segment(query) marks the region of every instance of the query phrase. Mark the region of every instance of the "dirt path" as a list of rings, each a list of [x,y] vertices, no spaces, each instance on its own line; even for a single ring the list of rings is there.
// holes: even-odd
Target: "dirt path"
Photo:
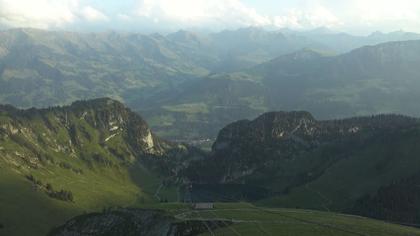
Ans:
[[[155,192],[154,197],[159,201],[161,201],[161,199],[159,195],[161,190],[163,187],[164,186],[163,183],[161,183]]]

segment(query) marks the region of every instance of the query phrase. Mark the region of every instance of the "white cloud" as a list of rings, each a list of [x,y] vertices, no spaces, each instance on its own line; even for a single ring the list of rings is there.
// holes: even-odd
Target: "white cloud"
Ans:
[[[333,10],[334,14],[339,17],[342,23],[341,27],[345,30],[348,29],[353,29],[357,31],[361,31],[366,33],[373,30],[390,31],[402,29],[405,30],[419,32],[420,28],[420,1],[416,0],[350,0],[346,1],[328,0],[315,0],[318,2],[322,1],[323,4]]]
[[[302,29],[306,28],[325,27],[335,27],[341,25],[342,23],[339,18],[334,15],[330,10],[325,7],[321,6],[317,6],[306,11],[294,9],[289,11],[284,15],[275,16],[273,19],[273,25],[282,28],[284,27]]]
[[[62,27],[69,24],[75,23],[82,20],[91,21],[106,20],[107,16],[98,10],[89,5],[85,6],[82,5],[82,0],[0,0],[0,26],[13,27],[28,27],[41,28]]]
[[[91,6],[85,6],[81,11],[83,18],[89,21],[104,21],[108,20],[108,17],[103,13],[96,9]]]
[[[396,1],[384,0],[380,1],[376,0],[363,1],[359,0],[354,0],[354,10],[353,15],[348,18],[353,19],[353,22],[348,22],[348,24],[359,28],[364,26],[370,28],[370,29],[377,28],[388,31],[402,29],[402,30],[419,32],[420,28],[420,1],[414,0],[400,0]]]
[[[254,1],[253,6],[245,4],[243,0],[106,0],[102,1],[94,0],[0,0],[0,28],[5,27],[67,28],[86,29],[103,28],[148,29],[152,31],[161,30],[173,30],[181,28],[205,28],[218,29],[254,26],[286,27],[296,29],[306,29],[324,26],[340,30],[365,31],[377,30],[388,31],[401,29],[420,32],[420,0],[323,0],[268,0]],[[109,16],[99,10],[107,12]]]
[[[353,32],[364,33],[374,30],[390,31],[399,29],[420,32],[420,0],[330,0],[265,0],[253,1],[252,6],[245,4],[243,0],[133,0],[138,2],[136,13],[125,13],[132,22],[136,21],[140,26],[158,29],[167,28],[175,29],[192,27],[221,29],[245,26],[257,26],[286,27],[296,29],[309,29],[319,27],[326,27],[344,31],[349,30]],[[125,19],[120,17],[117,19]]]
[[[182,26],[195,26],[199,25],[214,26],[219,26],[220,28],[244,26],[270,26],[296,28],[320,27],[321,26],[332,27],[340,25],[341,21],[332,12],[332,11],[321,5],[312,6],[305,9],[288,9],[285,14],[274,16],[265,15],[260,13],[255,9],[246,5],[239,0],[176,0],[140,0],[137,16],[153,20],[155,22],[172,22]]]
[[[354,0],[354,10],[359,13],[360,17],[358,18],[367,22],[372,23],[392,20],[390,21],[405,20],[410,21],[414,20],[418,20],[420,16],[420,1],[412,0],[400,0],[396,1],[384,0],[372,0],[366,1],[358,0]]]
[[[12,27],[28,27],[47,28],[50,26],[58,26],[75,21],[76,17],[73,12],[73,8],[77,7],[79,1],[75,0],[64,0],[60,1],[48,0],[34,0],[30,1],[20,0],[0,0],[0,24]]]
[[[244,25],[261,26],[267,25],[271,22],[269,18],[260,14],[254,9],[246,6],[239,0],[176,0],[141,0],[137,14],[138,16],[150,19],[160,22],[176,22],[176,23],[190,26],[194,26],[202,24],[225,26],[246,26]]]

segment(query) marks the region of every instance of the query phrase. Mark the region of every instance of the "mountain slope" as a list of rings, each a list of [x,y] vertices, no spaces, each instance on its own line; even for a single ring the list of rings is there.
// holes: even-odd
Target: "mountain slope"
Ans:
[[[159,197],[172,200],[176,200],[176,189],[170,185],[176,183],[175,175],[179,165],[187,161],[188,151],[186,147],[165,142],[155,136],[142,118],[116,101],[109,99],[98,99],[89,101],[75,102],[70,106],[39,109],[19,110],[10,106],[0,106],[0,166],[1,202],[0,221],[4,226],[3,230],[9,235],[20,235],[30,233],[34,235],[44,235],[50,227],[84,211],[98,210],[110,206],[128,206],[157,201]],[[21,212],[28,212],[22,216]],[[155,193],[159,187],[159,192]]]
[[[419,88],[418,79],[420,74],[416,68],[420,60],[419,54],[420,46],[420,41],[408,41],[383,44],[371,47],[364,47],[343,55],[334,57],[326,57],[322,56],[307,58],[300,58],[293,54],[288,57],[282,57],[259,67],[253,73],[263,78],[263,83],[268,89],[269,96],[268,101],[270,107],[282,105],[284,109],[297,108],[307,110],[314,113],[317,117],[329,118],[384,113],[399,113],[417,116],[419,113],[414,103],[409,101],[416,101]],[[290,105],[285,102],[290,100],[294,98]]]
[[[416,225],[419,221],[420,217],[419,213],[420,205],[419,178],[419,175],[418,173],[412,176],[393,183],[389,185],[381,187],[378,191],[365,195],[357,201],[355,205],[347,211],[354,214],[363,215],[392,222],[397,222],[408,225]]]
[[[393,183],[420,173],[418,154],[420,150],[417,144],[420,140],[420,124],[418,119],[395,115],[385,115],[326,121],[318,121],[308,112],[272,112],[263,115],[252,121],[245,120],[236,122],[222,129],[212,148],[212,153],[207,159],[192,163],[186,173],[190,180],[197,185],[193,187],[193,198],[213,198],[221,200],[245,199],[272,206],[296,207],[327,210],[344,211],[350,208],[363,196]],[[233,187],[237,192],[232,192]]]

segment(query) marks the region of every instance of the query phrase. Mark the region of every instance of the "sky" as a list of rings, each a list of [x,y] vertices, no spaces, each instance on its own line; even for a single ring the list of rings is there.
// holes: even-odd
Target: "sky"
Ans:
[[[90,31],[118,30],[127,31],[152,31],[156,32],[167,31],[175,31],[181,29],[195,29],[215,31],[226,29],[232,29],[251,26],[264,27],[272,29],[283,28],[288,28],[296,30],[309,30],[321,27],[358,34],[365,34],[375,31],[387,32],[401,30],[415,32],[420,32],[420,0],[277,0],[0,0],[0,28],[29,27],[45,29],[55,29]]]

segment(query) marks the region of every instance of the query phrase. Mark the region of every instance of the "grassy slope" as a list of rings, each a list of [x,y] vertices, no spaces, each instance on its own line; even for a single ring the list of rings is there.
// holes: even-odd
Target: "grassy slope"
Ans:
[[[0,168],[0,222],[4,225],[4,229],[0,229],[0,235],[44,235],[52,225],[60,224],[70,217],[81,213],[82,211],[70,203],[55,200],[48,197],[43,192],[38,192],[33,190],[30,183],[19,176],[19,175],[4,168]]]
[[[35,190],[30,182],[23,177],[22,174],[11,171],[6,168],[0,168],[0,221],[5,227],[4,232],[9,235],[44,235],[51,227],[62,223],[72,217],[84,212],[99,211],[105,207],[114,206],[135,206],[141,204],[142,201],[149,202],[155,202],[153,194],[160,184],[159,179],[145,172],[140,174],[143,176],[150,175],[143,179],[142,183],[145,187],[141,187],[126,174],[111,171],[105,169],[93,172],[85,171],[83,175],[77,175],[68,170],[64,170],[57,168],[43,169],[30,172],[36,177],[44,183],[50,183],[56,190],[63,189],[72,191],[74,198],[74,202],[66,202],[50,198],[41,190]]]
[[[420,164],[420,159],[415,157],[415,153],[420,153],[420,147],[415,144],[419,142],[416,133],[409,133],[402,136],[400,140],[396,142],[390,142],[379,140],[365,148],[357,151],[356,153],[328,168],[320,178],[292,190],[290,194],[261,201],[260,204],[268,206],[297,207],[326,210],[332,209],[339,210],[345,210],[351,207],[353,202],[366,193],[373,193],[381,186],[386,186],[397,180],[406,178],[418,172],[418,167]]]
[[[214,231],[214,235],[268,235],[309,236],[323,236],[327,235],[342,236],[360,235],[381,236],[411,236],[420,235],[420,230],[414,228],[397,225],[371,219],[355,216],[324,212],[293,209],[265,208],[260,208],[249,204],[241,203],[236,203],[232,204],[216,204],[213,210],[192,211],[187,205],[173,204],[163,204],[154,207],[167,209],[179,218],[186,219],[225,219],[237,221],[230,227],[220,228]],[[211,235],[210,233],[204,235]]]
[[[81,146],[71,146],[75,151],[68,151],[68,143],[71,138],[67,129],[61,126],[52,114],[44,116],[48,119],[51,129],[47,128],[43,119],[36,117],[29,120],[19,120],[27,128],[10,138],[0,139],[0,224],[4,224],[4,229],[0,229],[0,235],[4,232],[8,235],[45,235],[51,227],[62,223],[71,217],[85,212],[98,211],[106,207],[115,206],[135,206],[145,202],[153,202],[157,201],[154,195],[163,180],[138,163],[135,162],[128,166],[108,149],[112,148],[122,155],[128,150],[121,136],[117,135],[104,146],[100,144],[103,139],[111,135],[108,131],[101,133],[94,129],[81,119],[69,115],[69,119],[77,128],[77,139]],[[43,190],[35,189],[25,175],[31,175],[44,184],[50,183],[56,191],[63,189],[73,192],[74,202],[65,202],[50,198]],[[162,188],[161,197],[171,200],[176,200],[176,191],[172,188]],[[110,161],[110,164],[95,161],[94,157],[99,155],[104,160]],[[0,121],[4,124],[8,124],[8,118],[0,115]],[[83,173],[79,173],[69,168],[63,168],[62,162]],[[28,160],[37,163],[35,167],[28,163]],[[37,156],[48,159],[41,161],[37,160]]]

